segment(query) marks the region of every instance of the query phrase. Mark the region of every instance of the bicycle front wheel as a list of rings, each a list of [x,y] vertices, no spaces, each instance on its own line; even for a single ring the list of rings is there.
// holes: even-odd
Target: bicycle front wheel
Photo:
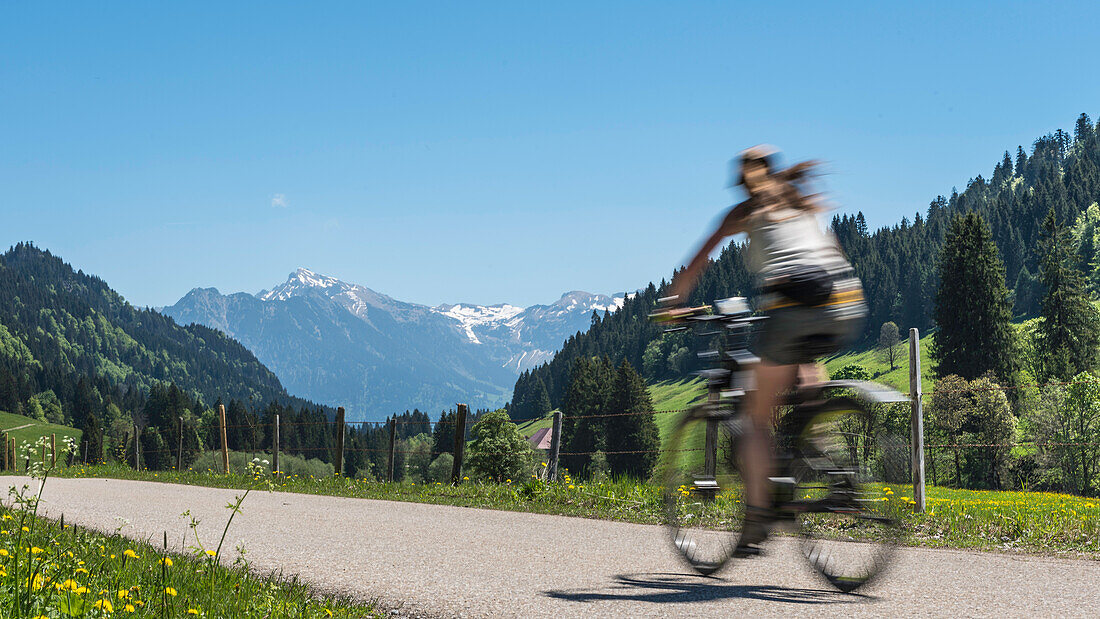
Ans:
[[[661,464],[664,481],[664,502],[666,522],[676,553],[698,573],[708,575],[722,568],[733,554],[736,544],[734,532],[743,519],[742,484],[737,461],[738,439],[740,435],[740,420],[731,411],[716,409],[711,405],[702,405],[687,412],[675,427],[663,455]]]
[[[900,523],[901,510],[908,508],[903,499],[891,486],[891,481],[902,479],[904,467],[901,442],[886,434],[861,402],[847,398],[835,398],[800,413],[804,423],[794,437],[801,455],[795,465],[796,497],[803,507],[800,523],[802,552],[812,567],[840,591],[849,592],[863,586],[882,572],[892,558],[901,534]]]

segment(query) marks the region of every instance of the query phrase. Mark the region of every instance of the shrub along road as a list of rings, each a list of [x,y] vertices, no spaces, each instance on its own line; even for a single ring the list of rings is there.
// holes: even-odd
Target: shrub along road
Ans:
[[[1100,613],[1100,561],[925,549],[903,549],[889,572],[859,595],[838,594],[809,570],[791,539],[772,541],[767,557],[731,563],[716,579],[693,576],[676,560],[664,531],[657,526],[424,504],[256,491],[248,496],[226,539],[226,549],[243,543],[254,569],[296,575],[320,589],[366,600],[378,598],[383,607],[416,616],[701,616],[732,615],[819,616],[952,614],[970,616],[1091,616]],[[135,538],[160,540],[164,530],[176,550],[194,545],[184,510],[200,519],[199,533],[206,542],[216,541],[230,513],[223,507],[242,491],[109,479],[49,479],[41,509],[51,517],[111,533],[127,518],[122,534]],[[34,482],[9,477],[4,484]]]

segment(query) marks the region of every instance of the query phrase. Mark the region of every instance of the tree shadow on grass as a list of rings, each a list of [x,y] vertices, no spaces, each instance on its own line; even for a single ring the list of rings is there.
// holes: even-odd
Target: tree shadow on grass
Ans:
[[[683,603],[735,599],[767,601],[803,605],[828,605],[862,603],[876,599],[865,595],[841,593],[835,590],[795,588],[763,585],[736,585],[717,578],[671,573],[655,573],[651,574],[621,574],[614,577],[614,582],[604,587],[568,590],[554,590],[543,592],[547,597],[576,602],[594,602],[609,600],[660,603]]]

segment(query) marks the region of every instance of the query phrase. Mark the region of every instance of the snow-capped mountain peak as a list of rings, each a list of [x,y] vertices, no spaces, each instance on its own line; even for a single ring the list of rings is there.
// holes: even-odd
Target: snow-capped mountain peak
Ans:
[[[335,278],[318,274],[306,268],[298,268],[295,272],[291,273],[286,281],[272,290],[257,295],[262,301],[281,300],[286,300],[298,294],[313,289],[325,289],[346,286],[343,282]]]

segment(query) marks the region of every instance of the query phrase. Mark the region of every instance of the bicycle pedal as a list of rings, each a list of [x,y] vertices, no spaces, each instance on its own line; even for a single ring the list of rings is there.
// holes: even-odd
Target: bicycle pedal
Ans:
[[[763,550],[760,546],[748,545],[743,546],[739,545],[734,551],[734,556],[737,559],[751,559],[756,556],[763,556]]]

